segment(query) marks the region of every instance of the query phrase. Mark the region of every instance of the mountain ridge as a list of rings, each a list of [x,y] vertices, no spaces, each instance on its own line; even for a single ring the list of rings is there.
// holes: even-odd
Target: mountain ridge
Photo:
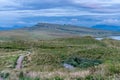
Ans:
[[[44,23],[43,23],[39,23],[35,25],[30,27],[25,27],[13,30],[4,31],[0,31],[0,39],[9,39],[7,40],[12,39],[27,39],[31,40],[30,39],[34,40],[35,38],[35,40],[40,39],[52,39],[66,37],[73,37],[88,36],[98,37],[113,36],[120,35],[120,33],[119,32],[115,32],[103,30],[96,29],[85,27],[73,25],[61,24]]]

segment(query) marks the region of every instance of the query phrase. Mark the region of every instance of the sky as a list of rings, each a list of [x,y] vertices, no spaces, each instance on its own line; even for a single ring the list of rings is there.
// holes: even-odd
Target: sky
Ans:
[[[74,24],[76,25],[89,27],[100,24],[115,25],[120,25],[120,0],[0,0],[0,27],[10,27],[27,26],[31,26],[36,24],[40,22],[54,23],[65,24]]]

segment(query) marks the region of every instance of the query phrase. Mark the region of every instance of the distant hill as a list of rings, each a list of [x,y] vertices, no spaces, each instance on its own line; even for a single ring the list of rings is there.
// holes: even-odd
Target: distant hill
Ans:
[[[92,28],[105,30],[114,31],[120,31],[120,26],[110,25],[100,24],[102,25],[98,25],[92,26]]]
[[[9,39],[7,40],[12,39],[27,39],[31,40],[30,39],[34,40],[39,39],[51,39],[65,37],[72,37],[83,36],[87,36],[100,37],[109,36],[120,35],[120,33],[119,32],[115,32],[103,30],[96,29],[84,27],[72,25],[68,25],[64,24],[65,25],[57,24],[43,23],[39,23],[35,25],[34,26],[21,28],[13,30],[4,31],[0,31],[0,39]]]
[[[13,28],[8,28],[0,27],[0,31],[7,30],[11,30]]]
[[[0,31],[2,31],[13,30],[23,28],[22,26],[18,26],[16,25],[12,27],[0,27]]]

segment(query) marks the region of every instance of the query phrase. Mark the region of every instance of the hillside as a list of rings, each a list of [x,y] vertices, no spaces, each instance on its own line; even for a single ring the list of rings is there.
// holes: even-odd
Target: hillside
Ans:
[[[52,39],[64,37],[70,37],[83,36],[87,36],[100,37],[109,36],[120,35],[120,33],[116,32],[101,30],[90,28],[78,26],[70,25],[53,24],[48,23],[39,23],[31,27],[27,27],[16,29],[4,31],[0,31],[0,39],[3,40],[16,39],[20,39],[24,40],[29,39],[29,40],[44,39]]]
[[[4,31],[0,31],[0,79],[7,80],[60,80],[107,80],[111,79],[115,80],[119,80],[120,68],[119,54],[120,50],[120,41],[118,40],[107,39],[99,40],[94,39],[94,37],[100,37],[106,36],[119,35],[120,33],[102,30],[100,30],[89,28],[71,25],[50,24],[48,23],[40,23],[36,25],[31,27],[26,27],[18,29]],[[81,36],[86,36],[84,37],[79,37]]]
[[[78,37],[76,38],[65,38],[50,40],[29,41],[23,41],[15,40],[17,41],[0,42],[0,77],[5,79],[3,80],[120,80],[120,58],[119,60],[120,52],[120,41],[113,40],[109,39],[105,39],[101,41],[95,40],[94,38],[90,37]],[[20,56],[24,56],[22,67],[18,69],[19,68],[16,69],[17,62],[19,58],[18,57]]]

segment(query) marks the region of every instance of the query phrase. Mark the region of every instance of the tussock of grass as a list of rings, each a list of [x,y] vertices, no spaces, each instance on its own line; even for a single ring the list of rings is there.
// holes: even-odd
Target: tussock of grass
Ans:
[[[120,73],[120,44],[119,46],[120,41],[113,40],[107,39],[100,41],[94,39],[94,38],[87,36],[88,37],[72,38],[65,38],[50,40],[46,40],[28,41],[24,41],[20,40],[4,42],[0,42],[0,51],[1,49],[0,56],[0,70],[2,70],[6,68],[11,65],[13,66],[18,55],[23,54],[24,54],[24,51],[32,50],[32,54],[27,57],[26,56],[23,63],[24,67],[24,70],[30,71],[41,72],[48,72],[48,73],[56,71],[61,71],[65,72],[66,71],[71,72],[71,71],[64,68],[63,64],[64,62],[73,65],[76,69],[74,70],[72,70],[76,72],[72,74],[77,74],[77,72],[77,71],[84,70],[89,70],[90,72],[90,73],[86,75],[86,80],[87,79],[89,80],[91,78],[92,80],[94,76],[95,79],[101,78],[100,79],[104,80],[109,76],[119,75]],[[80,79],[79,76],[74,75],[74,80],[76,76],[76,79],[78,80]],[[49,79],[53,79],[55,76],[53,77],[49,77]],[[65,75],[70,77],[72,75]],[[21,49],[21,53],[16,51],[20,51]],[[85,77],[81,79],[85,80]],[[60,80],[63,78],[61,77],[60,77]],[[59,80],[59,78],[55,78],[57,79]],[[104,73],[100,72],[103,71]],[[66,76],[62,77],[65,78],[65,77]],[[28,78],[29,80],[28,76],[26,79]]]

